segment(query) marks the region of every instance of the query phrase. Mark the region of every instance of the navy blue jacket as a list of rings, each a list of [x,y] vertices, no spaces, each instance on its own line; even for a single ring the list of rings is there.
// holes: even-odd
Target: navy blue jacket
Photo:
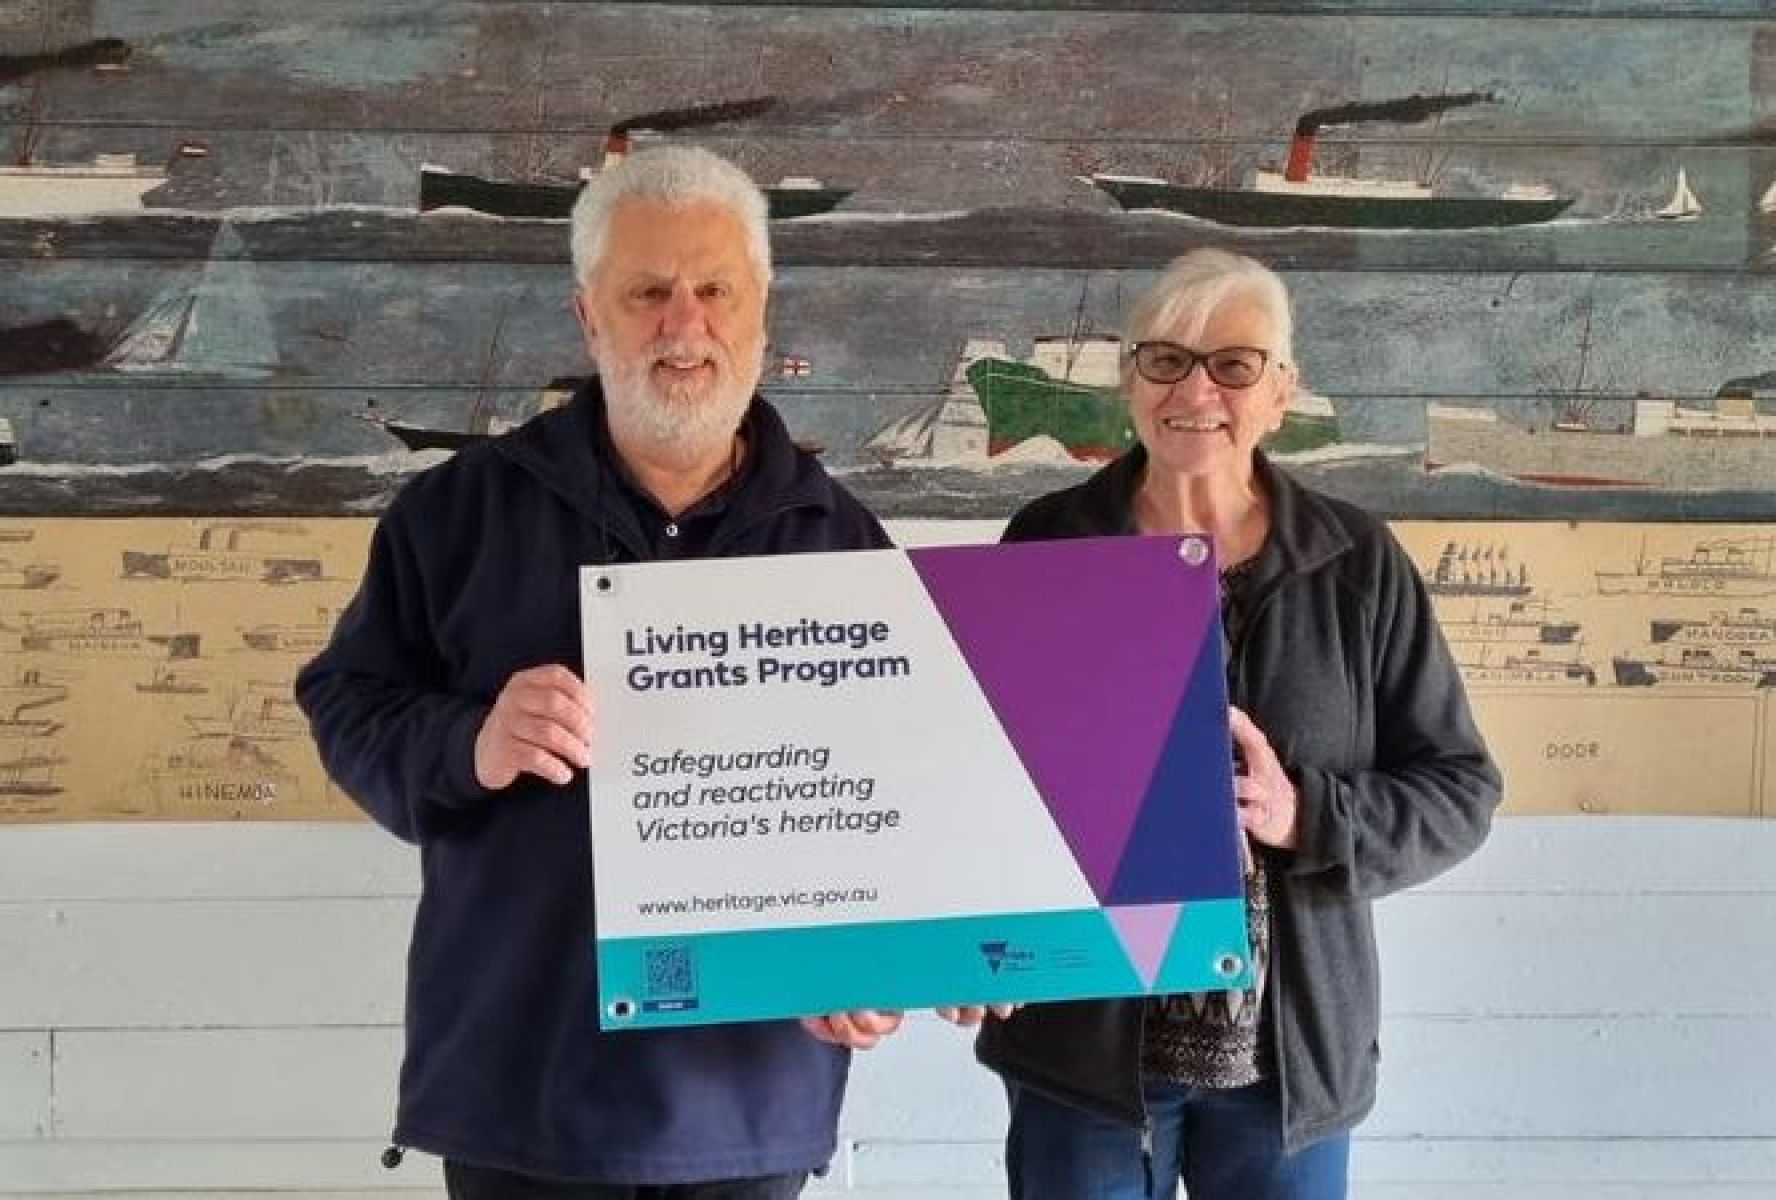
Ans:
[[[580,565],[641,560],[651,545],[610,461],[600,393],[594,383],[567,405],[419,475],[398,494],[377,527],[364,580],[326,649],[298,675],[297,690],[329,774],[381,825],[422,848],[423,885],[408,962],[407,1040],[395,1141],[446,1157],[547,1178],[640,1186],[815,1170],[831,1158],[849,1056],[788,1022],[606,1034],[597,1029],[588,803],[583,775],[564,788],[527,775],[497,794],[481,788],[473,775],[473,739],[501,686],[517,670],[550,662],[581,671],[576,574]],[[758,399],[747,417],[749,457],[705,547],[709,557],[886,547],[879,523],[790,440],[775,411]]]

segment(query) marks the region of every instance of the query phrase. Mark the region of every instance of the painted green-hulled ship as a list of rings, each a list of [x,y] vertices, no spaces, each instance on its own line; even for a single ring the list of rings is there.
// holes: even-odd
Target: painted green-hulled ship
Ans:
[[[988,418],[988,454],[998,454],[1032,438],[1047,437],[1059,443],[1075,460],[1100,461],[1116,457],[1134,444],[1136,437],[1117,386],[1121,343],[1114,337],[1076,338],[1037,338],[1029,361],[992,356],[978,358],[967,366],[966,377]],[[1282,426],[1264,445],[1273,454],[1298,454],[1338,442],[1338,422],[1329,400],[1302,392],[1290,403]]]

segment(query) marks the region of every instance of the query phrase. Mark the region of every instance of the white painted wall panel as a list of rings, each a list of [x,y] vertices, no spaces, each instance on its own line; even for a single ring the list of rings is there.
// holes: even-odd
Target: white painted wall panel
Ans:
[[[50,1107],[51,1085],[49,1037],[45,1032],[0,1033],[0,1142],[45,1137],[50,1133]]]
[[[1655,817],[1508,817],[1497,820],[1490,838],[1473,857],[1426,887],[1433,891],[1546,894],[1587,893],[1618,896],[1680,894],[1776,893],[1776,820]]]
[[[1383,1002],[1386,1013],[1430,1015],[1599,1015],[1603,1016],[1768,1015],[1776,992],[1776,894],[1628,896],[1449,893],[1423,892],[1388,898],[1378,908],[1378,933],[1385,948]]]
[[[0,958],[17,977],[0,991],[0,1027],[148,1028],[199,1025],[303,1026],[385,1024],[399,1021],[412,900],[398,899],[159,902],[69,901],[0,904]]]
[[[1494,1186],[1534,1182],[1547,1186],[1587,1185],[1582,1195],[1590,1198],[1592,1185],[1637,1184],[1665,1186],[1668,1196],[1689,1197],[1687,1184],[1703,1181],[1739,1186],[1763,1185],[1766,1196],[1776,1196],[1776,1139],[1693,1138],[1671,1139],[1614,1137],[1577,1139],[1547,1137],[1501,1140],[1476,1136],[1446,1139],[1376,1137],[1366,1129],[1358,1137],[1352,1157],[1352,1177],[1376,1183],[1437,1185],[1427,1196],[1440,1195],[1443,1184]]]
[[[1366,1131],[1379,1136],[1449,1138],[1776,1138],[1776,1104],[1771,1103],[1771,1072],[1776,1063],[1776,1016],[1749,1018],[1572,1018],[1478,1019],[1394,1018],[1383,1029],[1382,1095]]]
[[[856,1138],[943,1142],[961,1137],[995,1136],[1004,1118],[1003,1092],[996,1076],[975,1062],[972,1049],[973,1033],[942,1022],[927,1012],[914,1014],[897,1034],[872,1051],[854,1056],[852,1083],[843,1120],[846,1133]]]
[[[25,1144],[0,1141],[0,1195],[39,1193],[70,1200],[70,1193],[130,1193],[126,1200],[150,1200],[140,1192],[159,1192],[169,1200],[220,1200],[222,1189],[254,1190],[253,1200],[272,1200],[265,1192],[277,1190],[277,1200],[299,1200],[285,1191],[352,1189],[353,1193],[373,1190],[380,1200],[442,1200],[441,1173],[434,1161],[412,1154],[396,1172],[383,1169],[377,1159],[387,1143],[383,1140],[334,1141],[292,1138],[279,1140],[238,1141],[114,1140]]]
[[[434,1178],[422,1158],[391,1174],[374,1165],[391,1117],[399,1047],[400,969],[417,869],[413,852],[369,825],[330,826],[77,826],[0,829],[0,1162],[0,1189],[409,1188]],[[1508,819],[1477,858],[1428,888],[1383,902],[1381,921],[1388,1016],[1381,1106],[1358,1146],[1358,1199],[1563,1195],[1582,1200],[1665,1194],[1694,1181],[1776,1196],[1776,1118],[1767,1080],[1776,1075],[1776,988],[1772,988],[1776,822]],[[996,1080],[973,1064],[967,1035],[924,1016],[881,1052],[860,1058],[844,1129],[855,1144],[822,1194],[982,1197],[997,1194],[1002,1104]],[[1718,987],[1691,985],[1712,964],[1727,964]],[[42,1138],[54,1078],[57,1137]],[[52,1078],[46,1029],[57,1031]]]
[[[58,900],[198,899],[415,896],[419,887],[418,851],[365,821],[327,824],[73,824],[0,827],[0,902]]]
[[[397,1028],[329,1029],[189,1029],[146,1031],[75,1031],[57,1035],[54,1069],[58,1134],[69,1139],[188,1140],[372,1139],[390,1130],[401,1036]]]

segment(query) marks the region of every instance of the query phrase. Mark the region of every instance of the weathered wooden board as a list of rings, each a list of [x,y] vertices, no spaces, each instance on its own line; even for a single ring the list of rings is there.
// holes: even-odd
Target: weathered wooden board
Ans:
[[[83,368],[29,373],[45,339],[29,332],[0,348],[23,372],[0,378],[0,418],[11,423],[20,462],[0,473],[0,512],[340,512],[376,509],[399,481],[437,457],[409,453],[375,421],[387,417],[439,429],[465,429],[479,412],[515,419],[533,410],[544,381],[588,370],[566,303],[566,270],[555,265],[265,264],[225,258],[204,267],[141,263],[125,277],[94,261],[24,264],[16,292],[0,300],[0,322],[29,331],[60,316],[80,332]],[[1722,390],[1744,389],[1765,412],[1776,408],[1770,331],[1776,330],[1776,287],[1758,276],[1649,273],[1490,274],[1290,271],[1298,309],[1297,349],[1307,387],[1330,400],[1338,438],[1290,461],[1304,475],[1389,515],[1764,518],[1776,515],[1776,437],[1651,436],[1642,406],[1651,399],[1711,413]],[[992,427],[973,384],[957,374],[974,357],[1027,360],[1036,341],[1114,331],[1123,305],[1153,278],[1150,272],[786,268],[774,290],[772,361],[799,360],[795,375],[770,375],[765,389],[801,436],[886,515],[1003,517],[1039,491],[1079,478],[1090,467],[1059,450],[947,459],[936,451],[882,462],[882,431],[958,387],[983,429]],[[141,353],[143,327],[191,318],[208,339]],[[1581,419],[1583,436],[1553,426]]]

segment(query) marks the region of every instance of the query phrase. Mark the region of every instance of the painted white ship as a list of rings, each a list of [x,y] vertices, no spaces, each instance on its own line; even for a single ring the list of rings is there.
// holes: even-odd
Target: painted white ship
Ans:
[[[989,421],[968,377],[968,369],[977,361],[1010,357],[1003,342],[979,338],[967,339],[943,396],[883,425],[861,447],[862,455],[882,465],[940,465],[985,464],[989,454]]]
[[[88,164],[0,166],[0,218],[63,218],[142,209],[145,195],[168,180],[167,168],[139,165],[133,154],[101,154]]]
[[[1571,487],[1648,487],[1675,490],[1768,490],[1776,480],[1776,416],[1760,412],[1754,397],[1721,394],[1709,410],[1662,399],[1635,399],[1627,427],[1596,425],[1585,415],[1570,415],[1541,427],[1514,424],[1490,408],[1428,404],[1425,466],[1429,471],[1452,465],[1476,466],[1524,481]]]

